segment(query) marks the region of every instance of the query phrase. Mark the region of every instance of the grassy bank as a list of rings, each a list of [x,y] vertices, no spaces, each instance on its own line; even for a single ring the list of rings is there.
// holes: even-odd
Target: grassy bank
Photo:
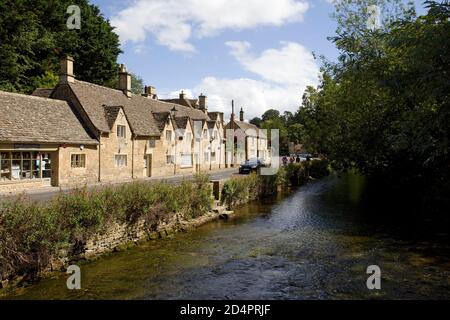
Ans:
[[[198,175],[193,182],[183,182],[177,185],[171,185],[163,183],[147,184],[137,182],[117,187],[88,192],[87,189],[79,189],[67,194],[62,194],[52,202],[44,206],[31,203],[20,198],[11,203],[3,204],[0,208],[0,280],[19,275],[26,275],[30,278],[34,277],[49,265],[50,261],[63,252],[69,257],[77,253],[91,236],[105,232],[112,223],[119,223],[131,226],[140,220],[144,219],[146,228],[150,231],[155,230],[161,223],[169,221],[177,213],[187,220],[200,216],[211,210],[212,202],[208,176]]]
[[[253,174],[246,176],[235,177],[225,182],[222,192],[222,203],[231,208],[250,201],[274,195],[278,192],[279,188],[297,187],[310,180],[322,178],[330,173],[328,161],[324,160],[316,160],[312,161],[290,164],[287,166],[279,168],[278,172],[274,175],[266,176]]]
[[[131,228],[144,220],[145,231],[155,231],[162,225],[179,218],[186,221],[203,216],[212,210],[212,191],[208,176],[198,174],[192,182],[182,182],[176,185],[163,183],[150,184],[137,182],[88,192],[87,188],[75,190],[67,194],[62,194],[52,202],[44,206],[32,203],[21,198],[9,203],[0,205],[0,281],[26,275],[26,279],[34,279],[57,258],[64,258],[66,262],[82,253],[88,240],[96,236],[104,234],[116,224],[124,225]],[[312,161],[281,168],[274,176],[263,176],[257,175],[241,176],[227,180],[224,184],[221,197],[224,204],[231,208],[249,201],[276,194],[280,187],[296,186],[312,178],[319,178],[327,174],[327,164],[323,161]]]

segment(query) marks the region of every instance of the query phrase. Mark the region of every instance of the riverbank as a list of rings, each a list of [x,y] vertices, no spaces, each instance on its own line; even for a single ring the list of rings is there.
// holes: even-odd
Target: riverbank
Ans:
[[[400,223],[387,217],[395,218],[395,211],[382,220],[378,219],[367,196],[367,179],[352,172],[312,181],[298,188],[234,208],[235,215],[227,220],[216,220],[193,230],[154,241],[147,241],[122,251],[101,255],[97,259],[78,263],[81,269],[81,290],[67,290],[66,283],[69,276],[64,272],[54,272],[31,286],[0,290],[0,299],[117,300],[203,300],[220,299],[237,300],[372,299],[450,299],[450,264],[449,229],[434,221],[435,228],[407,220]],[[368,290],[366,284],[368,276],[367,266],[377,264],[382,270],[381,290]],[[390,206],[379,204],[385,210],[390,210]]]
[[[319,178],[326,168],[325,162],[320,161],[289,166],[281,169],[275,176],[259,176],[253,175],[226,180],[222,185],[219,199],[213,199],[212,195],[213,189],[207,176],[197,176],[193,182],[184,181],[177,185],[171,185],[164,183],[149,185],[138,183],[98,191],[76,190],[68,194],[61,194],[56,200],[45,206],[29,203],[21,199],[3,205],[0,209],[0,271],[2,288],[8,285],[27,285],[51,271],[64,270],[70,264],[80,260],[90,259],[107,252],[120,250],[129,244],[147,240],[161,238],[173,233],[190,229],[219,218],[225,209],[230,209],[256,199],[276,194],[280,189],[300,184],[312,177]]]

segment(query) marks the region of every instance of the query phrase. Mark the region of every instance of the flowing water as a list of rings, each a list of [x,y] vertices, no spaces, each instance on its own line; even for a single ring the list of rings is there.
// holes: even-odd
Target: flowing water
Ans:
[[[5,294],[2,298],[45,299],[361,299],[370,298],[393,299],[450,299],[450,249],[449,230],[429,220],[415,220],[391,207],[389,203],[373,206],[365,195],[365,183],[363,178],[350,174],[342,177],[331,177],[307,184],[291,194],[261,203],[248,205],[236,211],[236,218],[210,223],[188,233],[178,234],[171,238],[148,242],[123,252],[114,253],[81,265],[82,279],[82,290],[69,291],[66,287],[67,274],[58,273],[29,287],[16,289]],[[381,270],[381,290],[368,290],[366,268],[371,265],[378,265]]]

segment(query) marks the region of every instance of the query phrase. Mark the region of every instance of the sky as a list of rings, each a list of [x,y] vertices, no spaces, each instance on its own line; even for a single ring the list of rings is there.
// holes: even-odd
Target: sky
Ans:
[[[144,84],[156,87],[159,98],[176,98],[182,89],[188,96],[196,98],[201,94],[208,96],[208,107],[210,111],[223,111],[228,120],[231,110],[231,100],[235,101],[236,108],[243,108],[247,120],[260,116],[268,109],[296,112],[300,104],[303,92],[307,85],[317,85],[321,62],[313,57],[322,55],[331,60],[336,60],[338,53],[334,46],[326,38],[334,34],[336,24],[331,17],[333,10],[332,0],[123,0],[91,0],[111,23],[120,37],[122,53],[118,62],[125,64],[128,70],[138,75],[144,80]],[[421,13],[421,1],[416,0],[416,5]]]

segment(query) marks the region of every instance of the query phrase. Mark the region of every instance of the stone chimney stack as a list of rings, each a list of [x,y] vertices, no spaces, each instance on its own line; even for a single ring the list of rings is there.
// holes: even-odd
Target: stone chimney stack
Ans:
[[[244,113],[243,108],[241,108],[240,113],[240,121],[244,121]]]
[[[232,100],[232,111],[230,119],[230,122],[234,122],[235,120],[234,105],[234,100]]]
[[[179,95],[179,99],[185,99],[186,97],[186,95],[183,90],[182,90],[180,94]]]
[[[202,94],[199,97],[199,108],[204,111],[208,110],[207,109],[207,97]]]
[[[74,59],[70,56],[65,56],[67,57],[62,58],[60,62],[60,68],[61,66],[60,73],[60,83],[63,84],[74,83],[75,81],[74,73],[73,68]]]
[[[131,98],[131,75],[128,73],[124,64],[121,64],[120,66],[119,77],[119,90],[120,90],[129,98]]]
[[[142,94],[143,96],[148,97],[152,99],[157,99],[157,92],[155,87],[151,86],[145,86],[144,90],[144,94]]]

